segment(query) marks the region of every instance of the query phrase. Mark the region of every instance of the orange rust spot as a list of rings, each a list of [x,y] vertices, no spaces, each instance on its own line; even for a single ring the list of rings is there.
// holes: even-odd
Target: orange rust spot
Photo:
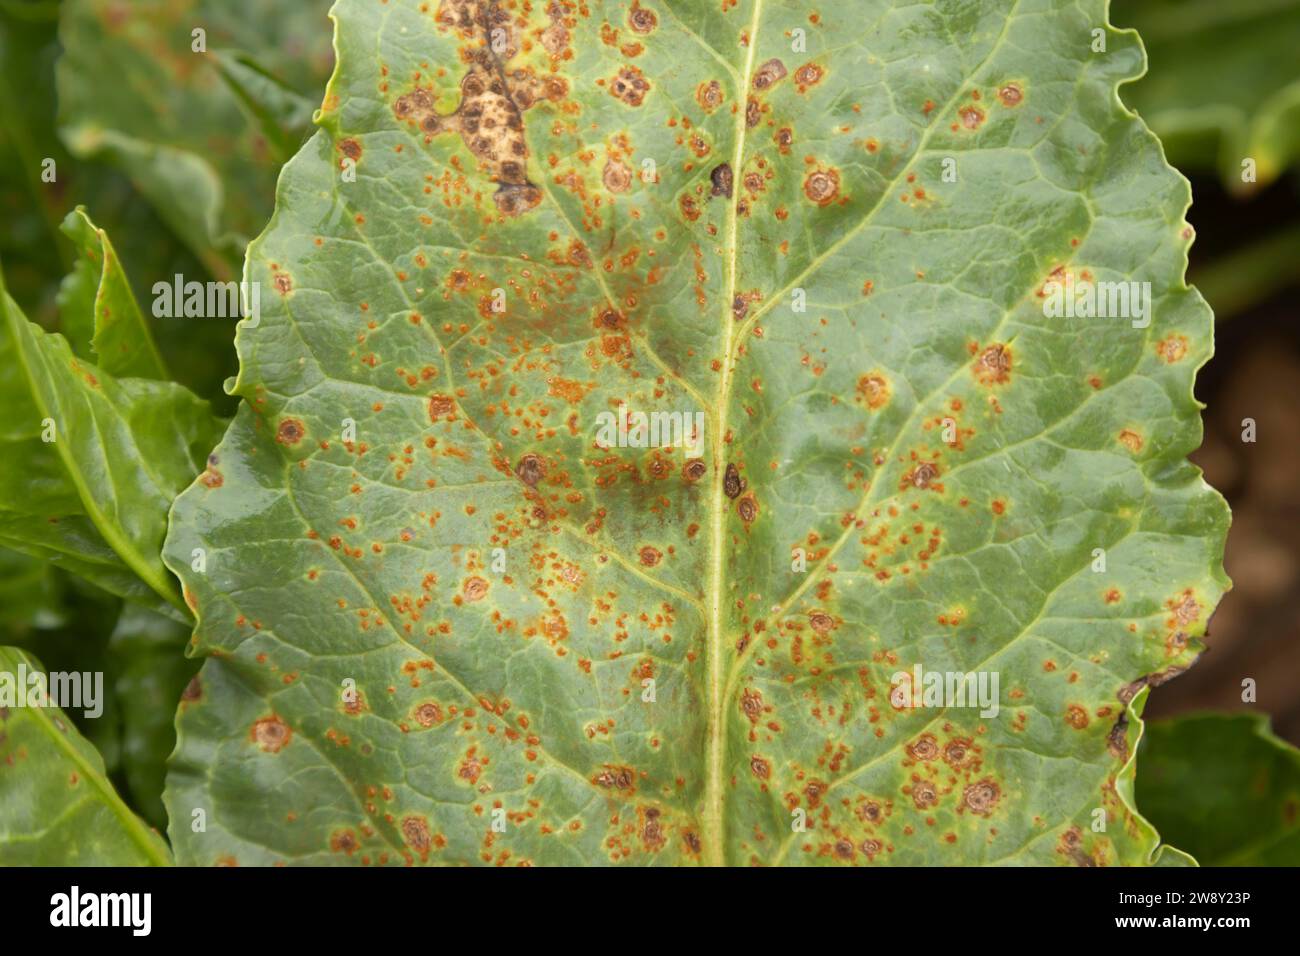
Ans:
[[[983,110],[974,106],[968,105],[959,109],[958,113],[960,120],[962,126],[969,130],[974,130],[979,128],[985,120],[985,114]]]
[[[281,421],[277,428],[276,440],[281,444],[290,445],[297,445],[305,435],[305,426],[301,420],[294,418],[286,418]]]
[[[1188,352],[1188,341],[1185,336],[1173,334],[1155,344],[1157,353],[1167,364],[1173,364],[1181,360]]]
[[[1012,351],[1009,345],[996,343],[987,347],[980,353],[973,366],[974,375],[981,384],[989,385],[1006,383],[1009,379],[1013,363]]]
[[[872,410],[877,410],[885,406],[890,400],[892,392],[888,379],[880,371],[874,371],[862,376],[858,381],[856,388],[857,397]]]
[[[292,740],[292,732],[288,725],[277,716],[273,715],[255,721],[250,730],[250,739],[259,745],[264,752],[277,753]]]
[[[725,96],[721,84],[716,80],[709,81],[700,83],[697,87],[695,97],[697,102],[705,113],[711,113],[725,101]]]
[[[462,593],[465,599],[470,602],[476,602],[483,599],[487,595],[489,588],[489,583],[481,577],[474,576],[467,579],[462,586]]]
[[[840,177],[838,172],[835,168],[819,169],[814,170],[808,174],[803,183],[803,190],[806,197],[820,207],[824,207],[835,201],[839,194],[840,184]]]

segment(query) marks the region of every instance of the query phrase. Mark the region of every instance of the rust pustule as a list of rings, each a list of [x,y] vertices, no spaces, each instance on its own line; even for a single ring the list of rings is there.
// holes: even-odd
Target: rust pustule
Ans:
[[[976,814],[986,816],[990,814],[1000,798],[1000,789],[996,783],[990,779],[985,779],[966,787],[963,792],[963,805]]]
[[[602,182],[609,191],[615,193],[624,193],[630,188],[632,181],[632,170],[625,164],[619,160],[611,159],[605,165],[602,172]]]
[[[287,445],[296,445],[301,441],[306,432],[305,426],[301,420],[296,418],[285,418],[277,426],[276,439],[279,443]]]
[[[628,15],[628,26],[636,33],[643,35],[651,34],[658,26],[658,16],[652,11],[640,6],[639,0],[634,0],[633,6]]]
[[[430,396],[428,404],[429,418],[435,423],[453,413],[455,406],[455,400],[449,396],[437,394]]]
[[[716,79],[701,83],[697,88],[695,97],[697,102],[706,113],[711,113],[724,102],[725,96],[722,86]]]
[[[832,169],[816,169],[809,173],[803,184],[803,190],[806,197],[819,206],[827,206],[838,197],[840,185],[840,178],[838,170]]]
[[[620,68],[617,74],[608,81],[609,93],[629,106],[640,107],[650,89],[650,84],[645,78],[640,69],[634,66],[625,66]]]
[[[249,737],[265,752],[270,753],[277,753],[292,740],[292,731],[286,723],[274,714],[268,717],[257,720],[252,726]]]

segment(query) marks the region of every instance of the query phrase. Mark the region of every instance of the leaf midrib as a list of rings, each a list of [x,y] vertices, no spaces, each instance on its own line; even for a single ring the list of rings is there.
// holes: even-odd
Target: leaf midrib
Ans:
[[[716,419],[713,434],[713,481],[710,498],[710,539],[708,581],[709,619],[706,643],[708,697],[706,771],[703,811],[701,821],[705,863],[712,866],[726,865],[724,767],[726,735],[726,673],[723,666],[724,551],[728,500],[724,491],[727,421],[732,374],[735,321],[731,313],[737,287],[738,233],[738,204],[733,197],[728,205],[725,239],[725,286],[719,310],[722,332],[721,361],[722,369],[713,404]],[[764,0],[756,0],[750,25],[744,66],[737,78],[737,93],[735,109],[734,146],[731,164],[734,178],[742,168],[747,126],[746,107],[757,44],[757,36]]]
[[[66,734],[59,731],[45,711],[45,707],[30,707],[24,709],[31,715],[55,744],[81,772],[82,778],[88,781],[100,794],[102,801],[121,822],[123,827],[133,842],[137,844],[153,865],[170,866],[172,861],[159,849],[157,841],[150,836],[151,832],[124,804],[103,775],[103,771],[95,768],[77,748],[72,745]],[[27,654],[18,654],[31,667],[35,662]]]

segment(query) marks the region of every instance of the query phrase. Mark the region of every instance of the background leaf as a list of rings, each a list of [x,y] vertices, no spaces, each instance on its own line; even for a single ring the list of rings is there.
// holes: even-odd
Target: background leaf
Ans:
[[[221,423],[204,403],[176,384],[129,378],[117,380],[73,355],[64,337],[45,332],[25,319],[0,283],[0,392],[9,411],[0,459],[0,543],[32,555],[51,559],[109,591],[184,616],[180,593],[158,557],[173,495],[203,470],[206,450],[221,432]]]
[[[184,657],[191,629],[142,607],[125,606],[107,647],[116,664],[113,689],[122,719],[122,766],[131,797],[142,816],[157,827],[165,827],[167,820],[162,801],[167,760],[175,746],[174,718],[186,688],[199,669],[199,662]]]
[[[1116,21],[1138,28],[1151,61],[1147,75],[1124,94],[1160,137],[1169,160],[1181,169],[1216,168],[1228,189],[1242,193],[1266,186],[1300,158],[1300,59],[1295,54],[1296,37],[1300,34],[1300,1],[1284,0],[1122,0],[1113,7]],[[1242,182],[1242,162],[1249,157],[1256,162],[1256,183]]]
[[[1139,752],[1137,799],[1142,812],[1158,830],[1163,840],[1193,854],[1203,866],[1300,866],[1300,751],[1270,733],[1267,716],[1256,714],[1203,714],[1148,723]]]
[[[586,8],[342,0],[335,9],[339,60],[314,137],[283,170],[272,225],[249,249],[246,277],[266,290],[261,324],[239,330],[241,409],[215,456],[222,481],[194,485],[174,505],[165,559],[195,597],[203,671],[178,720],[179,744],[166,796],[178,858],[185,863],[1145,863],[1157,840],[1128,801],[1134,695],[1190,664],[1219,593],[1226,507],[1183,459],[1201,437],[1191,379],[1212,350],[1210,310],[1185,284],[1188,189],[1115,90],[1143,69],[1136,35],[1104,29],[1104,2],[867,3],[811,12],[795,2],[642,2]],[[1154,321],[1046,318],[1041,299],[1046,281],[1065,276],[1150,283]],[[914,667],[1000,676],[1000,714],[891,707],[890,682]],[[597,425],[623,402],[636,411],[705,414],[702,469],[673,449],[602,442]],[[206,808],[206,834],[175,824]],[[210,554],[205,574],[189,570],[193,547]]]
[[[89,866],[167,865],[171,859],[165,842],[126,807],[107,780],[102,759],[59,708],[0,706],[0,863],[7,865],[66,865]],[[14,648],[0,647],[0,673],[15,678],[20,669],[45,671],[38,659]]]
[[[7,227],[0,231],[0,260],[6,264],[8,289],[28,317],[45,327],[62,331],[79,354],[88,357],[86,346],[92,333],[93,312],[66,301],[58,306],[63,281],[76,260],[76,249],[59,231],[60,222],[79,205],[85,206],[113,239],[121,260],[129,264],[138,300],[159,280],[171,281],[176,273],[199,280],[207,272],[172,234],[124,176],[107,165],[74,159],[63,147],[56,132],[55,63],[62,51],[57,37],[59,2],[0,4],[0,91],[11,108],[0,114],[0,212]],[[152,329],[176,379],[226,412],[234,408],[220,386],[234,369],[229,350],[232,324],[220,321],[167,320]],[[55,161],[51,183],[42,180],[45,158]],[[61,292],[64,300],[75,291],[75,286]]]
[[[61,229],[77,247],[79,256],[61,291],[60,311],[91,319],[89,344],[103,371],[115,376],[130,376],[166,380],[169,376],[116,253],[106,234],[92,222],[83,209],[79,208],[66,217]],[[92,358],[87,352],[79,352],[83,357]]]
[[[127,5],[117,0],[69,0],[63,4],[60,32],[65,52],[58,65],[59,108],[65,142],[77,157],[102,157],[124,171],[172,229],[219,280],[236,275],[246,239],[257,232],[269,212],[282,144],[268,142],[262,125],[225,81],[210,54],[220,50],[241,51],[288,89],[314,94],[328,74],[332,58],[325,20],[327,0],[306,0],[288,5],[269,0],[138,0]],[[205,52],[193,52],[195,29],[204,29]]]

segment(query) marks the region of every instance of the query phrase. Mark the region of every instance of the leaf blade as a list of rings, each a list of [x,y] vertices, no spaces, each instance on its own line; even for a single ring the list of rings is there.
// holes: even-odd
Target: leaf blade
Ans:
[[[274,220],[249,251],[246,278],[274,290],[259,326],[239,328],[241,410],[217,455],[231,470],[219,490],[191,487],[173,509],[165,560],[197,595],[202,678],[222,687],[183,712],[169,807],[223,806],[216,836],[172,833],[183,861],[782,863],[1149,863],[1157,842],[1124,795],[1132,758],[1127,706],[1139,689],[1190,664],[1219,593],[1226,507],[1183,459],[1200,439],[1191,379],[1213,349],[1208,308],[1185,284],[1187,190],[1115,91],[1142,68],[1136,36],[1106,28],[1107,56],[1088,55],[1104,4],[992,4],[948,10],[879,3],[876,16],[804,11],[783,3],[611,5],[593,17],[534,14],[519,30],[542,43],[491,60],[492,8],[392,4],[384,16],[346,0],[335,9],[339,60],[314,137],[283,170]],[[919,663],[940,673],[1005,674],[1002,718],[889,707],[892,673]],[[1151,284],[1153,323],[1056,321],[1038,296],[1056,272]],[[703,472],[674,450],[600,438],[599,422],[621,407],[706,416]],[[277,813],[326,808],[301,827],[273,829],[238,810],[249,779],[278,795]],[[202,576],[187,573],[184,557],[197,545],[228,556]],[[497,65],[506,79],[517,113],[489,95]],[[492,137],[476,137],[480,115],[506,110]],[[789,56],[793,26],[807,32],[808,53]],[[505,832],[488,828],[493,809],[506,811]],[[311,802],[308,775],[330,795]],[[1113,569],[1093,574],[1100,546]]]
[[[7,705],[0,709],[0,859],[7,865],[121,866],[171,864],[166,844],[124,805],[105,775],[102,758],[57,707]],[[21,666],[28,672],[43,672],[37,659],[13,647],[0,647],[0,672],[14,682]],[[26,686],[18,690],[26,697]]]
[[[118,377],[137,377],[167,381],[170,377],[115,251],[105,232],[93,223],[81,206],[64,218],[61,230],[76,246],[80,255],[61,291],[61,309],[69,308],[93,318],[93,331],[89,345],[99,357],[98,364],[105,372]]]
[[[5,438],[16,458],[2,468],[3,535],[9,546],[33,555],[52,558],[116,594],[186,614],[178,589],[158,556],[172,496],[202,470],[203,449],[221,432],[208,407],[179,385],[138,379],[117,380],[75,357],[63,336],[45,332],[24,317],[0,282],[0,351],[5,357],[3,391],[15,417]]]

